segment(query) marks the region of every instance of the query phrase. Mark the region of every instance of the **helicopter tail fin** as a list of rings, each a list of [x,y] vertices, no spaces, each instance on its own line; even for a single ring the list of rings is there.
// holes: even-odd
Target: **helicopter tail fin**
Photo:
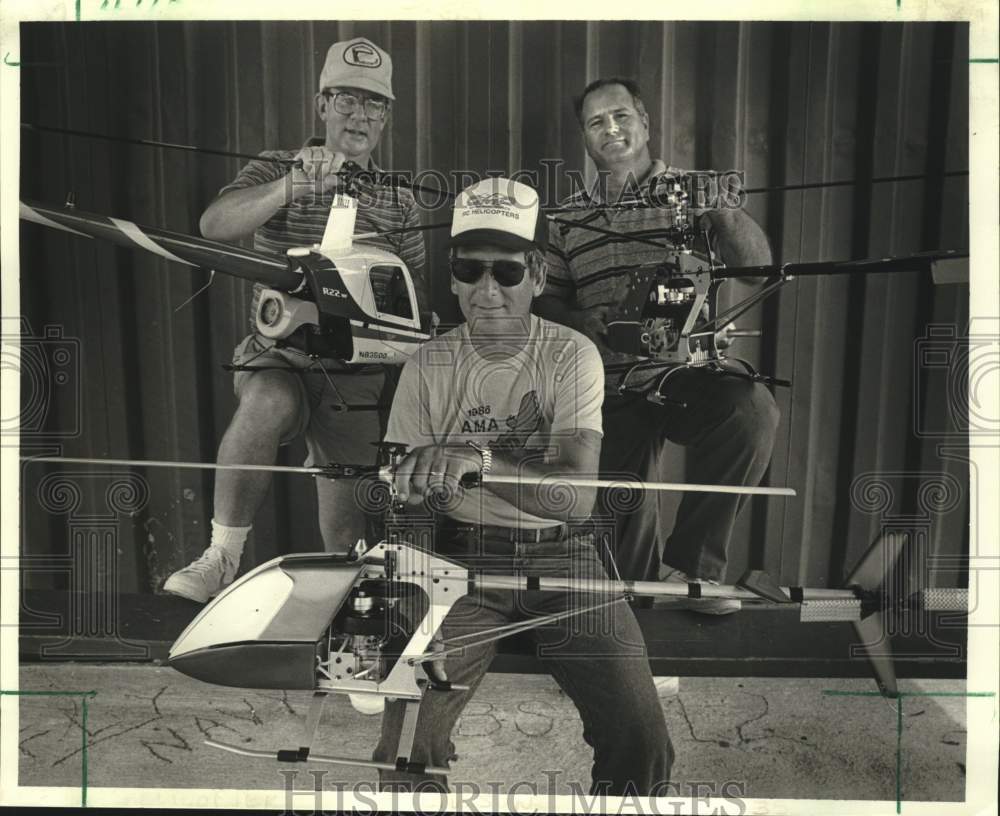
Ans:
[[[852,622],[869,660],[879,689],[884,696],[894,698],[898,696],[898,692],[890,639],[890,623],[893,615],[898,614],[898,604],[886,605],[885,598],[906,598],[908,586],[905,570],[899,568],[901,555],[906,543],[906,537],[898,533],[882,533],[857,563],[845,582],[846,586],[858,589],[876,600],[872,601],[863,600],[861,618]]]
[[[866,651],[876,681],[883,696],[890,698],[898,698],[898,691],[896,677],[887,630],[886,610],[881,610],[852,623]]]

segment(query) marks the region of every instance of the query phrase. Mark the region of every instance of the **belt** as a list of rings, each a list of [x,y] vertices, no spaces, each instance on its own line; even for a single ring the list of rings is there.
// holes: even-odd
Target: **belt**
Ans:
[[[568,529],[566,523],[543,528],[519,528],[491,525],[470,525],[449,522],[442,525],[440,531],[446,541],[454,542],[462,539],[466,542],[486,543],[484,550],[488,551],[495,548],[487,545],[502,543],[506,545],[535,544],[562,540],[567,537]]]
[[[558,540],[565,536],[567,529],[566,524],[559,524],[544,528],[514,528],[490,525],[478,525],[479,533],[484,538],[498,538],[507,540],[513,543],[539,543]]]

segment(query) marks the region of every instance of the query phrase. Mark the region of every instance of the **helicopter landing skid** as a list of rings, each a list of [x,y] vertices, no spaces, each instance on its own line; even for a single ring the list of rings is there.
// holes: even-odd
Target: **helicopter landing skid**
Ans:
[[[416,732],[416,723],[419,710],[420,700],[403,700],[406,705],[396,760],[389,762],[311,753],[311,747],[317,732],[328,692],[319,690],[314,692],[312,701],[304,723],[299,748],[266,751],[248,748],[210,739],[205,741],[206,745],[240,755],[282,762],[319,762],[329,764],[374,768],[378,770],[404,772],[418,774],[449,774],[450,768],[428,765],[411,761],[411,754]]]

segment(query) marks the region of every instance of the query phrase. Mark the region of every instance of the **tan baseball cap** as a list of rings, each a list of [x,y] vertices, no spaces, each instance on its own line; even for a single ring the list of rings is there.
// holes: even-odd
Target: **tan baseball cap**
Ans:
[[[381,95],[391,100],[395,99],[391,89],[392,62],[389,54],[364,37],[358,37],[350,40],[335,43],[329,48],[324,66],[320,75],[319,84],[320,91],[330,87],[357,88]]]
[[[546,249],[548,236],[547,219],[541,210],[538,196],[535,190],[524,184],[510,179],[493,177],[481,181],[463,190],[455,200],[449,247],[489,244],[517,250]]]

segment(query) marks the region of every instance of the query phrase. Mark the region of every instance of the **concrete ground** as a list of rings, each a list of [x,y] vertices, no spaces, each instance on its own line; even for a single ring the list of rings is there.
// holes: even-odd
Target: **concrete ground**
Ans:
[[[872,691],[875,683],[866,680],[683,678],[679,695],[661,702],[677,754],[673,782],[741,785],[743,798],[896,800],[896,703],[876,697],[827,695],[823,690]],[[305,692],[262,692],[209,686],[164,667],[145,665],[36,664],[21,666],[21,690],[97,690],[87,709],[89,786],[242,789],[283,789],[282,769],[298,768],[301,788],[312,784],[306,768],[326,769],[326,784],[376,779],[375,771],[318,764],[293,766],[234,755],[202,744],[207,737],[264,750],[295,747],[310,695]],[[489,675],[461,719],[454,739],[459,757],[450,781],[509,787],[515,783],[534,783],[540,792],[570,793],[574,783],[585,791],[589,785],[590,755],[575,708],[547,675]],[[905,700],[902,743],[902,797],[904,801],[963,801],[965,792],[966,706],[975,706],[962,697],[918,697]],[[78,697],[20,697],[20,785],[77,786],[81,778],[81,703]],[[342,756],[369,757],[379,729],[379,719],[355,713],[345,697],[330,696],[314,752]],[[956,681],[901,681],[901,691],[965,691],[964,684]]]

